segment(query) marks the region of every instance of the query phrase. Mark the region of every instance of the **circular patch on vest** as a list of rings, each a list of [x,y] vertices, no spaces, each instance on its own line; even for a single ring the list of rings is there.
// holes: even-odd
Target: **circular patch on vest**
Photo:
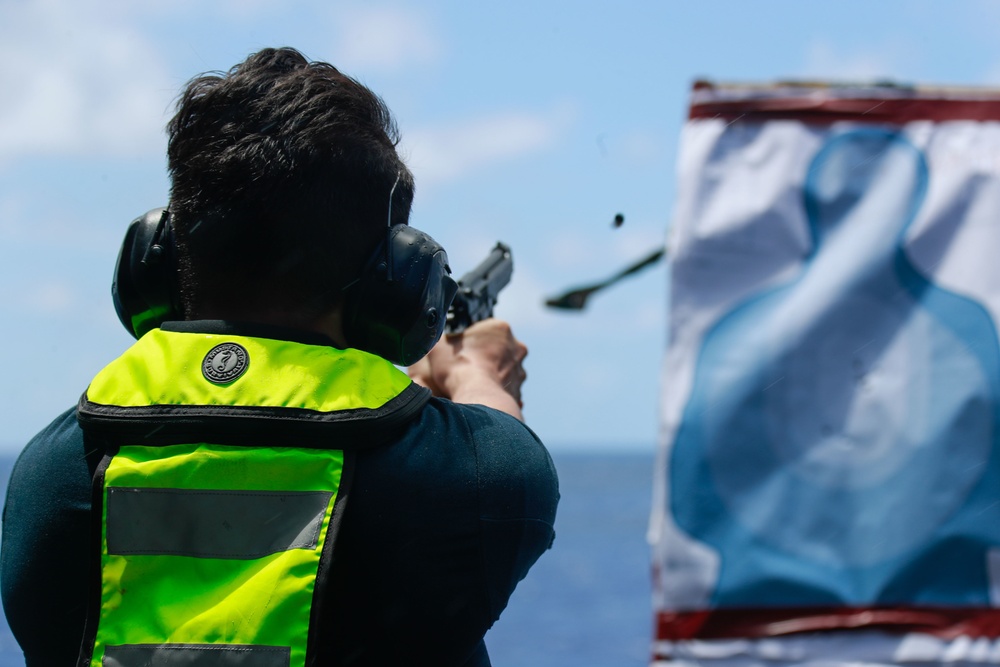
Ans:
[[[202,366],[203,374],[208,381],[217,384],[228,384],[240,377],[247,369],[249,365],[249,356],[245,348],[235,343],[223,343],[212,348],[204,358]]]

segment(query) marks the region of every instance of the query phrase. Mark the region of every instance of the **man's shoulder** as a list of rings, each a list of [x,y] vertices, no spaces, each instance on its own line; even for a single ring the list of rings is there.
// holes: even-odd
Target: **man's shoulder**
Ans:
[[[79,489],[84,493],[88,493],[91,472],[87,466],[97,452],[88,452],[83,433],[76,420],[76,408],[71,408],[58,416],[27,443],[14,464],[8,487],[7,502],[9,506],[14,501],[21,500],[33,505],[64,497],[67,486]]]
[[[21,452],[15,464],[15,472],[21,469],[44,469],[59,465],[66,460],[66,455],[84,452],[84,435],[76,420],[76,407],[67,410],[58,416],[30,440]]]
[[[465,432],[468,436],[486,444],[527,445],[533,448],[542,446],[541,441],[531,428],[516,418],[504,412],[484,405],[456,403],[446,399],[431,398],[425,408],[420,423],[425,426],[433,424]]]
[[[510,499],[512,494],[530,493],[540,500],[546,507],[541,513],[553,512],[559,495],[557,473],[550,454],[534,431],[513,416],[485,406],[460,404],[441,399],[431,399],[424,411],[437,411],[444,422],[466,430],[469,455],[474,459],[481,498],[497,495]]]
[[[555,470],[548,452],[535,433],[519,420],[505,413],[485,406],[455,403],[447,399],[431,398],[397,440],[382,447],[361,451],[361,460],[367,472],[376,472],[382,481],[389,480],[403,487],[417,486],[432,478],[439,487],[453,485],[470,491],[477,486],[488,493],[498,483],[505,487],[522,486],[527,482],[548,485],[555,485]]]

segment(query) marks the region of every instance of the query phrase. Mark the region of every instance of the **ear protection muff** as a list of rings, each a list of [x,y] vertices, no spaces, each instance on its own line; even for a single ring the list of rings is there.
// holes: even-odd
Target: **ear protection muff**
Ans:
[[[139,338],[151,329],[159,327],[164,321],[183,318],[176,285],[173,237],[167,208],[156,208],[133,220],[128,227],[117,261],[112,286],[112,297],[118,317],[129,333]]]
[[[457,283],[451,278],[447,255],[443,247],[427,234],[405,224],[398,224],[387,228],[386,237],[366,264],[360,279],[346,288],[344,316],[344,333],[350,346],[378,355],[398,365],[409,366],[425,356],[443,334],[448,309],[457,291]]]
[[[429,235],[407,225],[388,226],[386,236],[366,264],[361,277],[345,289],[344,331],[349,345],[382,357],[398,365],[407,366],[422,358],[443,335],[447,312],[457,291],[444,249]],[[118,317],[127,330],[137,338],[168,320],[184,319],[176,284],[173,236],[167,209],[156,208],[130,222],[119,254],[112,285],[112,296]]]

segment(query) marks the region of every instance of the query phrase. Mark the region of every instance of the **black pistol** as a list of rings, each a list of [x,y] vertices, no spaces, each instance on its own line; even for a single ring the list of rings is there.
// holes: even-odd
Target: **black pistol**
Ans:
[[[498,294],[510,281],[513,268],[512,256],[510,247],[498,241],[495,247],[483,262],[462,277],[458,282],[458,290],[447,315],[445,330],[446,334],[458,334],[476,322],[492,317]]]

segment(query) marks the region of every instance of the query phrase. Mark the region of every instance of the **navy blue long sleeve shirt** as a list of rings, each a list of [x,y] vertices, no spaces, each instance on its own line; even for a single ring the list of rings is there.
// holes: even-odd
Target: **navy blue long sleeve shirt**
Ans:
[[[553,541],[558,484],[551,458],[531,430],[512,417],[492,409],[432,399],[396,443],[358,452],[354,479],[337,542],[324,627],[319,665],[427,664],[481,666],[490,664],[482,638],[503,610],[516,584]],[[90,448],[72,409],[61,415],[27,445],[12,471],[4,513],[0,571],[3,605],[11,628],[25,654],[27,667],[74,664],[82,640],[92,554],[91,475],[103,452]]]

